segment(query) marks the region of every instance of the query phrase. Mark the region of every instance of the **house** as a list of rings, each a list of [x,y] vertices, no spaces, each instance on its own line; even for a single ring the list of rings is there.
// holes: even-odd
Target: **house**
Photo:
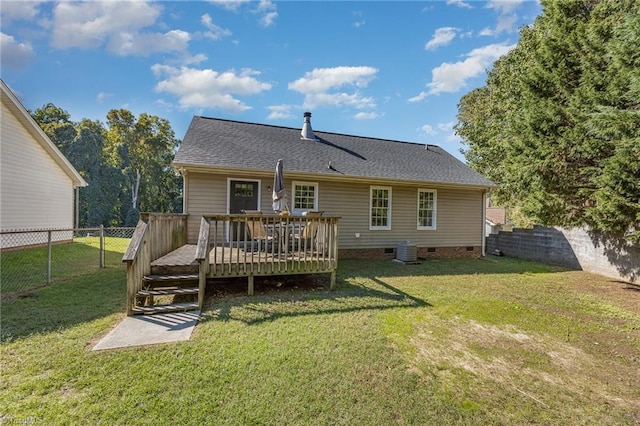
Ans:
[[[500,231],[512,231],[513,227],[511,223],[507,221],[506,216],[506,212],[505,208],[493,205],[490,197],[487,197],[486,202],[486,212],[485,231],[486,235],[496,234]]]
[[[187,225],[187,241],[192,244],[197,242],[200,217],[207,214],[232,214],[247,210],[260,210],[271,214],[274,171],[278,160],[283,159],[288,206],[294,216],[309,211],[322,211],[325,215],[340,216],[338,250],[340,258],[375,258],[394,257],[398,244],[409,242],[416,247],[418,257],[475,257],[483,255],[485,230],[485,193],[495,185],[438,146],[349,135],[312,130],[310,113],[304,113],[301,129],[195,116],[172,163],[184,178],[184,213],[188,214]]]
[[[1,101],[2,107],[0,149],[0,230],[37,230],[72,229],[74,225],[76,189],[88,185],[85,181],[38,125],[4,82],[0,80]],[[17,238],[9,238],[4,234],[0,244],[2,248],[47,243],[47,233],[29,233]],[[71,232],[53,234],[53,240],[66,240],[71,238]]]

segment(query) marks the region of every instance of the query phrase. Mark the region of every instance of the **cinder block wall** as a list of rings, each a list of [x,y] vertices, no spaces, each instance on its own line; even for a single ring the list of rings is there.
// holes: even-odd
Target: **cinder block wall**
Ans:
[[[532,229],[514,228],[513,232],[501,231],[497,234],[488,235],[486,241],[487,254],[491,254],[495,249],[499,249],[504,255],[565,267],[571,269],[579,269],[634,283],[638,283],[640,276],[640,247],[632,245],[625,241],[605,235],[593,233],[583,228],[574,228],[568,229],[536,226]]]

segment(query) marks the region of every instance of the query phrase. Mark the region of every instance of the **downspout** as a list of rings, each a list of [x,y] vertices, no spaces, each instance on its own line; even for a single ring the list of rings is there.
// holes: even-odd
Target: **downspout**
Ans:
[[[187,210],[187,201],[188,187],[187,172],[185,169],[181,169],[180,172],[181,175],[183,180],[183,204],[182,213],[184,214],[188,213]]]
[[[486,257],[486,233],[485,235],[486,227],[486,196],[487,190],[485,189],[482,193],[482,215],[481,238],[481,253],[482,257]]]
[[[79,186],[75,186],[75,219],[74,228],[79,228]]]

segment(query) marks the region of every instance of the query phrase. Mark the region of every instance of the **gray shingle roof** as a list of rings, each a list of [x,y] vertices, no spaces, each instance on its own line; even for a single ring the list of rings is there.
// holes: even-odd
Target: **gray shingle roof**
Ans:
[[[299,129],[195,116],[174,159],[174,165],[223,168],[237,168],[273,171],[278,159],[283,159],[286,173],[296,172],[349,177],[375,178],[489,187],[495,186],[492,182],[473,170],[438,146],[388,140],[324,132],[313,130],[318,141],[302,140]]]

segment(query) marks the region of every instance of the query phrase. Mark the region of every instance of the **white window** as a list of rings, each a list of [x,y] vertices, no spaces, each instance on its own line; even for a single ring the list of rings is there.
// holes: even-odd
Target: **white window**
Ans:
[[[437,195],[437,190],[418,189],[417,221],[417,230],[435,230],[436,228]]]
[[[372,186],[370,189],[370,230],[391,230],[391,187],[384,187]]]
[[[297,182],[293,181],[293,211],[296,213],[300,213],[308,211],[318,211],[318,184],[310,182]]]

